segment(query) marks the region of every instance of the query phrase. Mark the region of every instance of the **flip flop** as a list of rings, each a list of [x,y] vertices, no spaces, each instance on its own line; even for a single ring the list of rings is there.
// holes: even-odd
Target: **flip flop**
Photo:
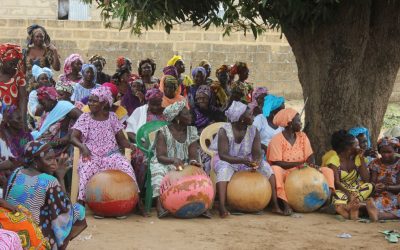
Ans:
[[[385,235],[385,239],[391,243],[398,243],[399,241],[400,235],[397,231],[393,230],[384,230],[386,231],[381,231],[379,232]]]
[[[364,223],[369,223],[372,222],[368,219],[358,219],[357,222]]]
[[[118,216],[114,218],[118,220],[123,220],[127,218],[129,216]]]
[[[246,214],[241,212],[235,211],[234,212],[230,212],[231,215],[239,216],[244,215]]]
[[[96,219],[103,219],[106,217],[98,215],[97,215],[92,216]]]
[[[166,210],[163,211],[159,213],[158,213],[157,217],[160,219],[165,217],[170,213]]]
[[[200,215],[203,217],[207,218],[208,219],[212,219],[212,215],[210,211],[208,210],[202,214]]]

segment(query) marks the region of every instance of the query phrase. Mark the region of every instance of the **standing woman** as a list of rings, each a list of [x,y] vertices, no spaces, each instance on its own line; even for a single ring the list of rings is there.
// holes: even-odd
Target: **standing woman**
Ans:
[[[96,67],[97,71],[97,76],[96,74],[97,82],[97,83],[101,85],[106,82],[110,82],[111,80],[111,76],[103,72],[104,66],[106,65],[106,61],[105,58],[99,55],[93,55],[89,60],[90,64],[92,64]]]
[[[74,86],[76,84],[81,81],[82,77],[81,72],[83,61],[82,57],[78,54],[71,54],[70,56],[65,59],[64,66],[64,74],[60,75],[59,80],[66,85],[70,85]]]
[[[20,46],[12,44],[0,44],[0,100],[6,105],[17,105],[19,110],[20,111],[24,121],[26,120],[27,106],[27,95],[25,75],[23,71],[23,57]]]
[[[156,66],[155,62],[151,59],[147,58],[149,59],[142,60],[139,62],[138,71],[140,78],[135,81],[138,82],[142,85],[144,86],[146,91],[153,88],[158,88],[159,83],[159,79],[153,76],[156,70]]]
[[[244,62],[236,62],[234,66],[231,67],[230,73],[233,78],[237,75],[238,75],[238,80],[233,83],[235,83],[245,89],[245,97],[244,95],[243,100],[247,103],[251,102],[252,98],[253,87],[251,83],[247,82],[247,80],[249,76],[249,69],[246,63]]]
[[[58,55],[57,48],[52,44],[49,36],[45,28],[39,25],[35,24],[28,27],[27,30],[28,35],[27,40],[27,47],[23,50],[26,75],[26,79],[28,80],[28,83],[31,83],[32,75],[31,71],[34,64],[42,68],[46,67],[51,68],[56,71],[60,71],[60,56]]]

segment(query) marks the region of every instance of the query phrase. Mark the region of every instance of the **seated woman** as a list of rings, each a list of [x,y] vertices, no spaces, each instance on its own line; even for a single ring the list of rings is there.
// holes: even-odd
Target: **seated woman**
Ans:
[[[41,68],[35,64],[32,68],[32,73],[34,81],[31,92],[29,93],[28,102],[28,112],[32,117],[37,116],[41,116],[43,111],[43,109],[39,104],[37,94],[37,89],[44,86],[48,87],[52,86],[50,79],[52,79],[53,74],[50,68]],[[40,107],[39,109],[37,108]]]
[[[97,70],[95,66],[91,64],[84,64],[82,67],[81,73],[83,77],[83,78],[79,83],[74,85],[74,91],[72,95],[71,100],[75,102],[81,102],[84,98],[89,96],[92,90],[102,85],[97,84],[96,73],[97,75]]]
[[[50,249],[50,243],[45,239],[41,230],[33,218],[31,212],[21,205],[15,206],[12,205],[5,200],[0,198],[0,226],[1,230],[7,230],[7,232],[12,232],[16,233],[15,244],[20,244],[20,248],[16,248],[15,246],[11,245],[7,245],[8,249],[30,249],[45,250]],[[0,246],[5,247],[4,242],[0,240]],[[4,237],[0,235],[0,239],[4,239]],[[0,232],[1,235],[4,232]]]
[[[347,132],[357,138],[358,142],[359,142],[359,146],[363,151],[365,159],[366,165],[368,166],[371,161],[378,157],[377,152],[373,149],[371,147],[371,141],[368,128],[362,127],[354,127],[350,129]]]
[[[179,88],[178,81],[174,76],[167,75],[163,77],[163,89],[159,89],[164,93],[162,104],[162,107],[166,107],[177,102],[186,101],[186,99],[177,92],[178,86]],[[187,103],[187,107],[189,107],[188,105]]]
[[[123,126],[119,121],[115,113],[108,111],[110,109],[105,106],[111,106],[113,101],[112,95],[109,89],[105,87],[100,87],[92,91],[89,97],[89,103],[90,113],[85,113],[81,115],[74,125],[71,137],[71,143],[80,149],[81,153],[78,168],[78,173],[80,178],[79,187],[78,202],[84,204],[86,197],[86,186],[90,178],[99,172],[107,170],[119,170],[129,175],[136,184],[136,179],[132,168],[128,161],[120,152],[120,148],[130,148],[134,149],[133,145],[129,144],[123,132]]]
[[[117,86],[111,83],[107,82],[102,85],[104,87],[106,87],[111,91],[113,99],[113,103],[111,107],[105,107],[110,109],[108,111],[114,112],[117,116],[120,122],[124,124],[128,118],[128,114],[127,110],[123,107],[115,104],[118,94],[118,90]],[[90,109],[88,105],[85,105],[82,109],[83,112],[86,113],[90,112]]]
[[[268,89],[265,87],[257,87],[254,91],[252,98],[252,102],[249,105],[249,106],[253,113],[254,118],[255,117],[260,114],[263,113],[264,99],[267,95],[268,97]]]
[[[276,114],[272,122],[277,126],[286,128],[282,132],[274,136],[268,145],[267,154],[267,159],[270,163],[275,174],[277,195],[284,205],[284,215],[290,215],[293,211],[287,202],[287,198],[284,185],[285,185],[285,179],[290,172],[307,163],[313,166],[314,162],[313,152],[307,135],[303,132],[301,132],[302,124],[298,112],[290,108],[283,109]],[[325,177],[332,192],[335,189],[333,171],[325,166],[319,169]]]
[[[267,95],[263,102],[262,113],[256,116],[255,116],[253,124],[258,130],[260,133],[261,142],[261,146],[265,154],[266,154],[269,143],[273,137],[283,131],[285,128],[277,126],[273,123],[274,116],[281,110],[285,108],[284,99],[283,97],[278,97],[274,95]]]
[[[66,84],[61,81],[57,81],[55,88],[57,92],[58,96],[58,100],[61,101],[61,100],[71,102],[72,104],[71,97],[73,93],[73,87],[70,85]],[[82,107],[76,107],[79,109]]]
[[[57,163],[55,154],[50,145],[39,141],[33,141],[27,144],[25,154],[27,164],[23,167],[16,169],[9,178],[5,198],[13,206],[21,205],[27,208],[32,214],[34,220],[40,227],[46,240],[50,243],[52,249],[65,249],[70,241],[82,232],[86,227],[85,212],[85,208],[79,204],[72,204],[65,191],[64,182],[64,177],[66,170],[65,161],[66,157],[61,157]]]
[[[221,218],[225,218],[229,213],[225,206],[227,185],[235,172],[242,171],[250,171],[255,170],[259,172],[269,179],[272,187],[272,193],[273,211],[277,213],[282,213],[282,210],[278,207],[275,185],[275,178],[272,170],[268,163],[262,159],[260,140],[260,135],[256,128],[252,126],[253,120],[251,110],[244,104],[240,102],[234,101],[230,107],[225,113],[230,122],[225,125],[219,130],[217,138],[212,144],[211,149],[217,150],[218,154],[214,160],[215,164],[214,166],[217,177],[217,189],[219,197],[219,212]]]
[[[134,143],[136,140],[136,136],[138,129],[148,122],[155,121],[164,121],[165,119],[163,113],[164,109],[161,105],[163,96],[163,93],[159,89],[153,88],[147,91],[145,96],[147,104],[136,109],[128,119],[127,122],[127,126],[126,130],[129,140]],[[136,150],[132,151],[132,155],[131,160],[138,183],[139,188],[143,189],[145,182],[145,174],[148,167],[147,161],[143,153],[140,149],[136,148]]]
[[[161,218],[167,215],[167,211],[163,209],[159,198],[160,192],[160,185],[165,175],[169,172],[177,169],[187,164],[194,165],[201,167],[198,150],[199,150],[199,146],[198,142],[199,138],[196,127],[190,126],[192,122],[192,116],[190,112],[186,107],[186,103],[178,101],[164,109],[164,115],[166,120],[170,122],[170,125],[162,127],[157,133],[154,145],[155,145],[155,155],[151,161],[150,166],[152,179],[153,197],[157,199],[157,207],[158,217]]]
[[[395,154],[396,149],[400,148],[399,138],[383,138],[378,143],[378,150],[381,157],[372,161],[370,165],[370,168],[372,172],[372,181],[375,185],[375,193],[373,197],[373,201],[369,200],[367,202],[367,209],[369,213],[369,216],[372,221],[395,219],[400,219],[400,156]]]
[[[195,105],[195,101],[196,93],[199,87],[207,84],[206,81],[206,77],[207,73],[205,69],[202,67],[196,67],[196,68],[192,70],[193,84],[189,87],[188,96],[187,96],[189,103],[190,109],[191,107],[192,110]]]
[[[335,185],[336,191],[333,199],[333,203],[337,212],[345,218],[348,219],[357,220],[359,214],[360,202],[366,201],[373,191],[373,185],[369,183],[370,178],[368,169],[363,155],[356,138],[344,130],[340,130],[333,134],[331,140],[332,148],[335,153],[328,158],[325,163],[329,168],[333,170],[335,178]],[[363,184],[360,183],[360,178]]]
[[[73,86],[79,83],[82,79],[81,71],[83,63],[83,59],[82,58],[79,54],[72,54],[66,58],[64,64],[64,74],[60,75],[59,80],[66,85],[70,85]]]
[[[102,85],[103,83],[110,82],[111,80],[111,76],[103,72],[104,66],[106,65],[106,61],[104,57],[96,54],[89,59],[90,64],[92,64],[96,67],[97,71],[96,79],[97,79],[98,84]]]

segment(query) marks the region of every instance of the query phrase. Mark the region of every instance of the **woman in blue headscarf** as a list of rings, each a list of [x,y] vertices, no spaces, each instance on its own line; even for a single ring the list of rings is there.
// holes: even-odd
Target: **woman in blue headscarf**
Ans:
[[[97,77],[97,71],[96,67],[92,64],[84,64],[82,67],[81,73],[83,77],[81,81],[78,84],[74,85],[74,90],[72,95],[71,100],[75,102],[79,102],[83,99],[89,96],[92,90],[99,87],[100,86],[97,82],[96,75]]]
[[[262,113],[257,115],[254,120],[253,125],[258,129],[260,133],[261,143],[262,148],[266,153],[267,147],[273,136],[283,131],[284,129],[283,127],[279,127],[274,124],[273,121],[275,114],[279,112],[280,110],[285,108],[284,102],[284,98],[273,95],[267,95],[264,99],[264,103]]]
[[[352,135],[358,139],[359,145],[360,147],[364,152],[365,159],[367,164],[368,164],[374,159],[378,156],[376,151],[371,148],[371,141],[369,131],[367,128],[360,126],[358,127],[354,127],[348,130],[348,133]]]
[[[196,93],[198,89],[201,85],[206,85],[206,78],[207,74],[206,70],[202,67],[197,67],[193,69],[192,74],[194,84],[189,87],[188,96],[189,105],[191,109],[193,109],[195,105],[195,101]]]

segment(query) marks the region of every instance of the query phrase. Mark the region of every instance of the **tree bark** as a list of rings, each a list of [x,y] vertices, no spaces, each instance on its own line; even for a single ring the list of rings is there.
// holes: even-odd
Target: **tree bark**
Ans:
[[[330,148],[330,139],[333,132],[340,129],[348,129],[358,125],[365,126],[370,130],[372,142],[376,142],[379,135],[388,103],[400,65],[400,1],[378,0],[372,0],[367,4],[363,1],[343,1],[335,12],[335,21],[314,28],[307,26],[281,27],[291,46],[297,62],[299,79],[302,86],[304,98],[309,98],[305,110],[306,131],[311,141],[318,162],[320,162],[322,154]]]

